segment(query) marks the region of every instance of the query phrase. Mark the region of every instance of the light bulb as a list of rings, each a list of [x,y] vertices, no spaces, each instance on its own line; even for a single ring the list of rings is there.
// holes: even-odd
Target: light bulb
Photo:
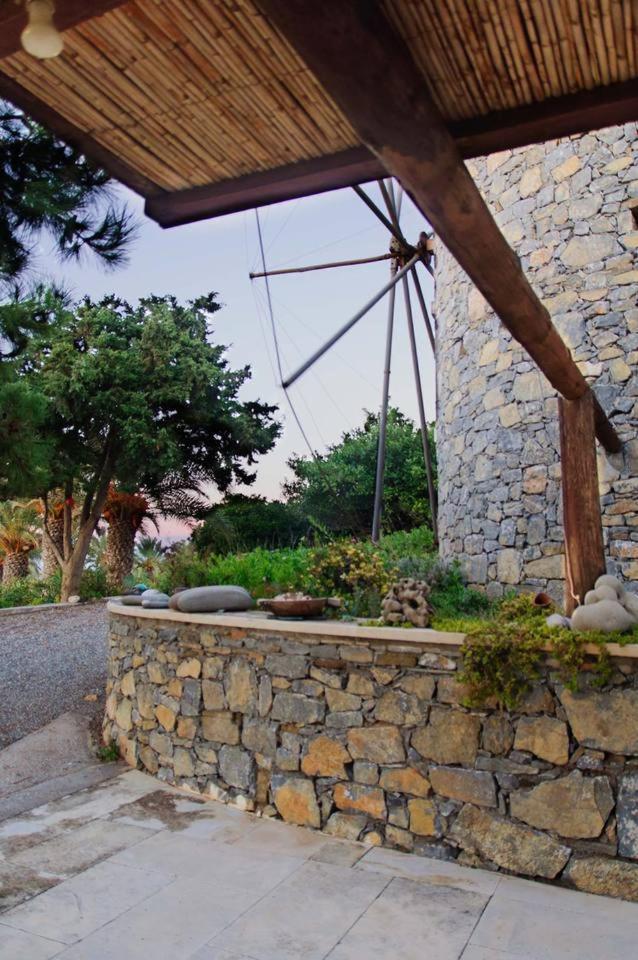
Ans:
[[[56,57],[63,51],[63,39],[53,22],[54,4],[49,0],[26,0],[26,8],[28,19],[28,23],[21,35],[21,42],[25,51],[39,59],[46,59]]]

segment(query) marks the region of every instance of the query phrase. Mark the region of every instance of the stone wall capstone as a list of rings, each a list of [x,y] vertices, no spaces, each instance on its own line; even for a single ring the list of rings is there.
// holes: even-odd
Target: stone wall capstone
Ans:
[[[638,900],[638,659],[617,658],[610,687],[597,691],[583,674],[580,692],[568,690],[549,669],[514,711],[502,712],[493,703],[480,710],[463,706],[466,691],[458,680],[459,646],[408,637],[405,642],[342,636],[278,632],[276,624],[239,629],[144,617],[133,613],[110,616],[110,651],[104,738],[116,744],[127,762],[183,789],[336,836],[475,866],[559,882],[586,891]]]
[[[497,154],[467,163],[504,234],[521,259],[522,267],[625,443],[623,453],[611,458],[599,450],[599,477],[609,571],[631,581],[638,579],[638,328],[638,140],[636,123]],[[460,560],[470,581],[494,597],[520,585],[547,590],[559,601],[563,592],[563,540],[556,393],[500,322],[442,244],[437,245],[435,312],[437,324],[437,441],[439,488],[439,530],[443,558]]]

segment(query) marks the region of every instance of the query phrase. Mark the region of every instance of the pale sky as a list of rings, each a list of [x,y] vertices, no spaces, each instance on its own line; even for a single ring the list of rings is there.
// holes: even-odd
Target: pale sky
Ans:
[[[125,191],[126,199],[140,217],[139,233],[132,246],[129,266],[107,273],[92,261],[63,265],[46,255],[39,262],[48,275],[64,283],[78,298],[86,294],[95,299],[112,292],[132,302],[148,294],[172,294],[182,301],[215,290],[224,306],[214,318],[214,339],[229,346],[229,362],[234,366],[251,365],[253,376],[243,390],[244,399],[257,398],[279,405],[284,431],[274,450],[258,462],[256,481],[249,490],[272,498],[280,496],[282,480],[289,474],[285,463],[291,454],[308,452],[277,381],[263,279],[250,281],[248,272],[261,269],[254,211],[164,230],[143,216],[140,198]],[[338,440],[343,431],[362,424],[365,409],[378,410],[380,402],[387,309],[387,296],[290,390],[304,428],[319,453]],[[260,215],[269,269],[387,253],[388,233],[352,190],[347,189],[262,208]],[[382,263],[271,278],[271,290],[285,373],[291,372],[387,282],[390,264]],[[390,401],[415,420],[417,412],[402,293],[398,288]],[[427,415],[433,420],[435,411],[434,363],[421,316],[413,295],[413,302]],[[406,238],[414,243],[425,222],[410,202],[405,200],[401,221]],[[422,286],[429,304],[433,287],[429,276],[419,267]],[[365,188],[382,207],[376,184]],[[172,524],[163,524],[163,535],[178,533]]]

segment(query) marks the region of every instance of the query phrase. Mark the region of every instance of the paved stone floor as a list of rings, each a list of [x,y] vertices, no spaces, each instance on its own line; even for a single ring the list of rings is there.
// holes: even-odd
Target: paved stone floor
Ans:
[[[207,960],[460,960],[628,960],[638,952],[638,906],[339,840],[247,814],[212,802],[206,804],[166,788],[141,773],[131,771],[0,823],[0,891],[5,909],[0,915],[0,960]]]

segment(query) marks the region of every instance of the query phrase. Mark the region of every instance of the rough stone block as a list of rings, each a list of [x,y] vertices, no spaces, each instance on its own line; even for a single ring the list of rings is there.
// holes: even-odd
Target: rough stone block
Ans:
[[[325,695],[329,710],[341,712],[346,711],[358,711],[361,707],[361,697],[357,695],[332,688],[326,688]]]
[[[277,747],[277,738],[275,726],[263,720],[247,718],[244,722],[241,737],[241,742],[246,749],[264,756],[274,758]]]
[[[121,686],[121,691],[124,696],[132,698],[135,697],[136,690],[135,681],[135,674],[134,670],[130,670],[122,677]]]
[[[155,708],[155,716],[162,727],[169,732],[173,730],[175,727],[177,716],[176,712],[162,703]]]
[[[638,690],[630,689],[616,690],[609,693],[601,693],[589,692],[580,694],[564,689],[559,697],[566,711],[568,720],[575,737],[581,745],[624,755],[638,755]]]
[[[212,711],[216,711],[223,710],[226,706],[225,696],[223,686],[221,682],[206,679],[202,681],[202,689],[204,709]]]
[[[385,764],[400,763],[405,760],[405,749],[400,732],[396,726],[376,724],[372,726],[348,730],[347,742],[349,753],[353,759],[364,759],[381,765]]]
[[[548,836],[511,822],[493,812],[467,804],[463,807],[452,828],[449,835],[461,848],[497,865],[504,869],[530,876],[538,876],[550,879],[556,877],[568,862],[571,852],[570,848],[559,843]]]
[[[274,803],[279,813],[284,820],[298,825],[317,828],[321,827],[321,815],[314,788],[313,782],[308,779],[277,774],[272,777],[272,790]]]
[[[309,776],[334,777],[345,779],[347,775],[345,764],[350,763],[350,755],[341,742],[322,735],[312,740],[309,745],[308,751],[302,760],[301,767],[303,772]]]
[[[221,712],[216,714],[202,716],[201,725],[202,737],[207,740],[225,744],[235,745],[239,743],[240,737],[239,728],[232,718],[232,714],[225,712]]]
[[[332,836],[352,841],[358,840],[367,822],[367,816],[360,814],[348,814],[336,812],[331,815],[324,828],[324,832]]]
[[[177,723],[177,736],[183,739],[191,740],[195,737],[197,729],[197,719],[194,717],[179,717]]]
[[[353,780],[358,783],[368,785],[376,785],[379,781],[379,771],[377,765],[365,760],[356,760],[353,765]]]
[[[566,724],[557,718],[544,717],[522,717],[517,726],[514,744],[516,750],[527,751],[553,764],[562,765],[567,763],[569,759],[569,738]]]
[[[302,695],[283,691],[276,694],[272,708],[272,718],[280,721],[307,724],[319,723],[324,719],[325,711],[325,702],[309,698]]]
[[[330,713],[326,715],[325,722],[327,728],[338,729],[342,730],[353,727],[360,727],[363,723],[363,715],[361,711],[346,711],[340,712]]]
[[[230,785],[245,790],[253,790],[255,783],[255,766],[253,758],[248,752],[237,746],[224,745],[219,752],[218,760],[220,773],[224,781]]]
[[[411,832],[420,836],[437,836],[436,812],[437,813],[434,801],[418,798],[408,800],[409,822],[409,828]]]
[[[398,690],[389,690],[380,697],[375,709],[375,718],[380,721],[397,725],[404,725],[413,726],[425,721],[427,714],[427,709],[422,709],[417,697],[413,694]]]
[[[232,660],[226,672],[225,685],[226,696],[229,708],[233,712],[239,712],[245,714],[256,713],[258,692],[256,675],[254,666],[249,660],[242,658],[237,658]]]
[[[390,793],[401,793],[423,798],[427,797],[431,793],[430,782],[420,772],[412,767],[389,768],[382,771],[379,783],[384,790]]]
[[[183,682],[182,696],[180,704],[181,713],[186,716],[198,716],[201,711],[201,685],[200,680],[188,679]]]
[[[626,772],[620,780],[617,809],[617,824],[619,847],[619,854],[630,859],[638,859],[638,772]]]
[[[202,666],[201,661],[196,658],[189,658],[179,662],[176,671],[176,676],[180,678],[197,678],[201,675]]]
[[[194,766],[192,756],[190,750],[179,747],[175,749],[173,759],[173,769],[175,777],[190,777],[194,776]]]
[[[500,755],[508,753],[512,747],[514,740],[514,731],[512,725],[507,716],[500,714],[495,714],[486,718],[483,723],[482,742],[483,748],[490,753]]]
[[[431,709],[429,722],[425,727],[419,728],[412,734],[412,745],[421,756],[441,764],[473,764],[477,755],[481,722],[479,717],[457,711],[438,707]]]
[[[603,857],[591,856],[578,858],[573,858],[565,871],[564,878],[577,889],[584,892],[633,901],[638,901],[638,864],[627,863]]]
[[[369,699],[373,698],[375,694],[374,684],[370,678],[361,673],[354,672],[349,674],[346,688],[348,692]]]
[[[496,789],[492,773],[439,766],[434,766],[429,769],[430,784],[436,793],[443,796],[466,803],[470,803],[480,806],[493,807],[497,806]]]
[[[270,675],[281,676],[291,679],[303,678],[307,676],[308,672],[308,661],[306,657],[297,655],[273,654],[266,657],[265,668]]]
[[[529,790],[514,791],[510,797],[510,808],[512,816],[540,829],[553,831],[566,838],[583,839],[599,837],[614,806],[613,794],[607,777],[584,777],[580,771],[574,771],[567,776],[540,784]]]
[[[367,786],[346,782],[340,782],[335,785],[334,792],[334,802],[339,809],[351,812],[362,812],[375,819],[385,819],[386,812],[384,792],[380,788]]]

